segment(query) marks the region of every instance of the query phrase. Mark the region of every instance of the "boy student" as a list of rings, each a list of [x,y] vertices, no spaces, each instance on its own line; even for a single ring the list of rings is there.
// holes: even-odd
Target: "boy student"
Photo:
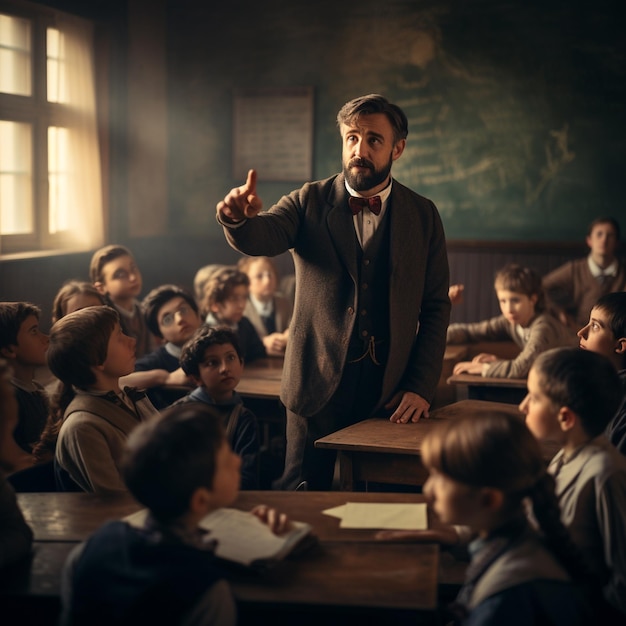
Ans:
[[[141,357],[152,349],[153,340],[146,326],[139,302],[137,298],[142,289],[142,276],[129,249],[121,245],[111,244],[96,251],[92,257],[90,265],[90,279],[96,288],[119,313],[123,328],[125,333],[135,338],[137,357]]]
[[[548,298],[559,311],[561,319],[573,329],[576,330],[586,325],[592,308],[599,297],[607,293],[626,290],[626,264],[616,256],[620,239],[620,225],[613,217],[599,217],[591,222],[586,238],[586,243],[591,251],[587,257],[568,262],[549,273],[542,280]]]
[[[267,356],[265,346],[251,322],[243,315],[248,299],[250,281],[246,274],[236,269],[229,267],[225,267],[214,272],[210,277],[205,286],[204,298],[202,302],[201,308],[209,326],[223,326],[231,328],[237,334],[242,357],[247,363]]]
[[[165,342],[154,351],[138,359],[135,365],[135,372],[124,379],[122,383],[141,388],[148,388],[148,395],[155,406],[160,409],[167,407],[184,394],[176,386],[189,386],[192,382],[181,368],[179,362],[182,346],[191,337],[201,324],[197,303],[191,294],[177,285],[167,284],[153,289],[143,300],[142,307],[147,327],[152,334]]]
[[[41,332],[39,325],[40,309],[34,305],[26,302],[1,302],[0,307],[0,353],[9,363],[13,371],[12,383],[14,387],[19,408],[19,420],[13,435],[16,442],[21,448],[30,453],[41,435],[46,422],[49,410],[48,398],[44,387],[34,380],[36,368],[46,365],[46,354],[49,343],[49,337]]]
[[[254,414],[243,406],[242,398],[235,390],[243,372],[243,364],[236,335],[231,329],[202,326],[184,346],[180,359],[182,370],[199,386],[176,403],[201,402],[219,407],[223,416],[226,435],[231,448],[242,458],[241,475],[241,489],[259,489],[259,450],[260,444],[257,420]]]
[[[47,435],[52,438],[56,427],[55,463],[63,489],[75,489],[77,484],[82,490],[99,494],[125,492],[126,488],[120,473],[120,464],[124,445],[129,434],[139,423],[155,416],[157,411],[144,394],[128,387],[120,388],[119,379],[132,372],[135,362],[135,340],[122,332],[118,312],[110,306],[91,306],[66,315],[54,324],[51,330],[48,362],[51,372],[63,383],[55,399],[52,414],[56,420],[48,423]]]
[[[149,514],[142,528],[134,527],[123,521],[110,521],[73,552],[67,562],[63,582],[63,609],[62,624],[97,626],[108,624],[139,624],[193,626],[228,626],[236,624],[236,609],[225,571],[215,558],[210,534],[198,527],[199,521],[213,511],[231,505],[238,495],[241,460],[229,447],[220,419],[209,406],[199,403],[188,403],[167,409],[161,416],[137,428],[128,441],[122,467],[123,475],[129,490],[136,500],[148,508]],[[252,511],[277,534],[287,531],[290,524],[286,516],[260,505]]]
[[[293,309],[291,301],[277,292],[278,284],[278,273],[275,265],[271,258],[266,256],[256,257],[243,256],[238,263],[238,269],[247,274],[250,282],[249,299],[243,314],[253,324],[267,351],[270,356],[284,356],[288,337],[288,329]]]
[[[478,354],[471,362],[458,362],[453,369],[453,374],[468,373],[490,377],[513,378],[525,378],[533,361],[539,353],[553,347],[562,346],[572,346],[576,344],[576,336],[561,324],[557,318],[546,312],[544,297],[540,276],[531,269],[512,263],[505,266],[495,274],[494,288],[503,314],[482,322],[450,324],[447,331],[447,342],[451,344],[484,341],[513,340],[522,350],[516,358],[509,360],[498,359],[496,355],[484,353]]]
[[[580,338],[580,348],[602,354],[611,360],[618,371],[621,382],[623,397],[621,405],[613,418],[607,426],[606,434],[609,439],[622,454],[626,455],[626,292],[614,292],[600,297],[591,312],[588,324],[577,333]]]
[[[581,551],[601,591],[602,599],[599,603],[597,624],[626,624],[626,503],[626,460],[606,439],[603,433],[616,411],[622,397],[617,373],[609,358],[591,351],[574,348],[561,348],[547,351],[538,356],[528,375],[528,395],[519,408],[526,416],[526,425],[537,439],[556,441],[562,446],[547,469],[555,478],[562,520]]]

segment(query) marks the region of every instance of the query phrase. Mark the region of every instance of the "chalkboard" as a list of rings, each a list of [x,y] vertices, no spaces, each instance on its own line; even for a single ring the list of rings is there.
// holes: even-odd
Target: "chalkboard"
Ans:
[[[363,0],[344,10],[330,0],[286,5],[278,0],[261,3],[223,3],[217,15],[191,1],[181,0],[172,20],[171,55],[186,71],[172,74],[172,209],[180,226],[195,231],[208,210],[234,183],[224,157],[231,139],[231,99],[238,88],[315,86],[313,178],[323,178],[341,170],[341,147],[334,116],[344,102],[362,93],[381,92],[404,108],[409,118],[408,148],[392,170],[398,180],[436,202],[450,240],[581,241],[592,218],[608,214],[623,220],[623,169],[626,162],[626,82],[621,25],[615,14],[617,3],[602,0],[578,6],[564,1],[444,0],[440,2],[393,0]],[[258,181],[266,205],[300,184],[268,184]],[[220,22],[220,29],[209,37],[202,31],[208,18]]]

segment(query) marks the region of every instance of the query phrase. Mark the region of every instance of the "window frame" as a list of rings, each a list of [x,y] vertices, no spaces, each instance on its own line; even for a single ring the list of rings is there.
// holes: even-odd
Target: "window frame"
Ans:
[[[48,127],[53,126],[68,127],[74,116],[65,104],[47,101],[47,28],[57,28],[56,17],[60,12],[49,8],[12,2],[3,3],[0,12],[11,17],[26,19],[31,22],[31,70],[32,92],[30,96],[0,93],[0,121],[28,123],[32,128],[32,172],[31,189],[33,205],[33,229],[31,233],[9,234],[0,234],[0,258],[17,254],[40,254],[44,252],[75,251],[76,247],[72,245],[71,233],[67,232],[49,233],[49,196]]]

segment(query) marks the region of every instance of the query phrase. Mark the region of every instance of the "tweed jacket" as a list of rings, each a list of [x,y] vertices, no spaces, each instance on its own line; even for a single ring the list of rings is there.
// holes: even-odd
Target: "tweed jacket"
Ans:
[[[291,249],[295,265],[296,287],[294,310],[286,353],[281,398],[287,409],[307,418],[320,411],[328,402],[339,385],[358,308],[358,245],[343,174],[308,184],[280,199],[278,203],[255,218],[232,225],[223,224],[226,237],[231,246],[244,254],[274,256]],[[431,402],[441,373],[450,309],[448,294],[449,273],[444,231],[438,211],[433,203],[394,180],[384,220],[389,218],[390,254],[389,298],[390,334],[389,356],[384,373],[382,392],[378,407],[388,401],[397,390],[413,391]]]

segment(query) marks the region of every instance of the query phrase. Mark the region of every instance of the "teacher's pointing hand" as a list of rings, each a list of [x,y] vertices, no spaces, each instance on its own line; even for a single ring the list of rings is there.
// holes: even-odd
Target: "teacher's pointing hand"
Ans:
[[[217,209],[218,213],[235,222],[248,218],[256,217],[262,208],[262,200],[257,196],[256,189],[257,174],[255,170],[249,170],[246,182],[244,185],[234,188],[228,193],[224,199],[217,204]]]

